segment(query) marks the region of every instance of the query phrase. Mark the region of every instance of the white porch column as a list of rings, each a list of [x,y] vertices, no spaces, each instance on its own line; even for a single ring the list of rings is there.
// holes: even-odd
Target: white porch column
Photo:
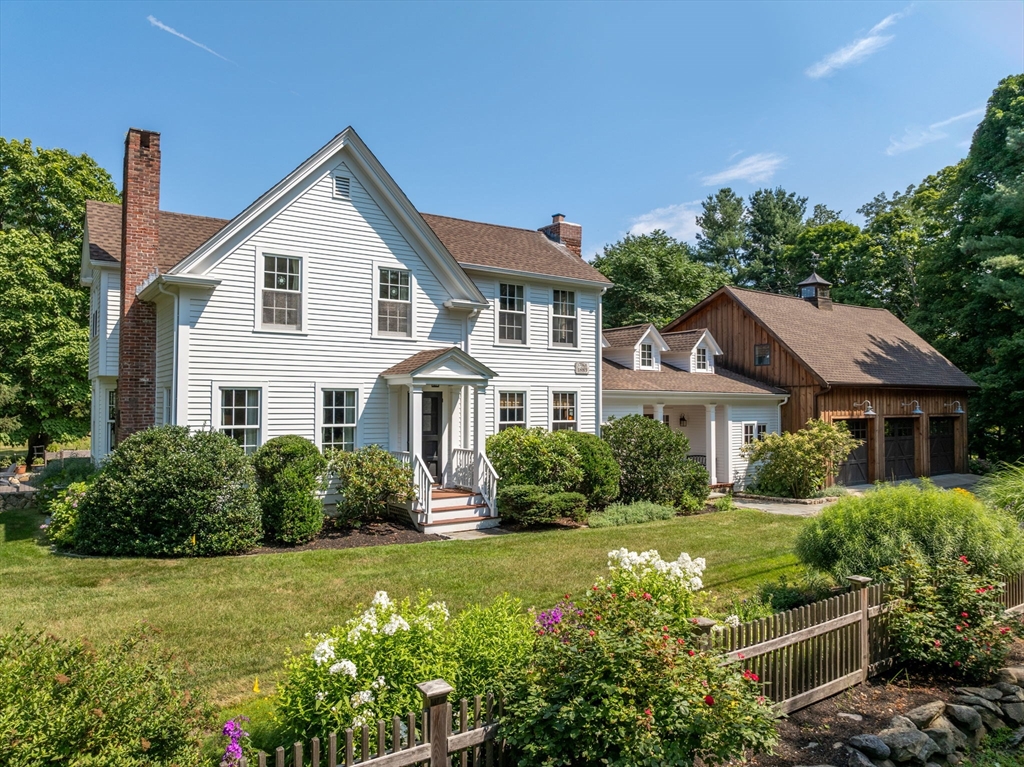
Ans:
[[[654,420],[659,423],[663,423],[664,419],[664,403],[656,403],[654,406]]]
[[[480,456],[484,453],[484,415],[486,387],[474,386],[474,431],[474,483],[479,488],[481,468]]]
[[[410,389],[410,454],[412,463],[415,464],[417,458],[422,458],[422,417],[423,387],[419,385],[412,385]]]
[[[710,484],[717,484],[716,467],[717,452],[716,447],[716,404],[705,404],[706,418],[705,426],[706,430],[706,454],[707,467],[710,477]]]

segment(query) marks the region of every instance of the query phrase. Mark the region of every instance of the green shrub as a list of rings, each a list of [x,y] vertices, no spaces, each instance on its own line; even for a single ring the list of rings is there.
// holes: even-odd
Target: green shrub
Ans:
[[[580,600],[566,600],[536,616],[536,644],[528,666],[508,702],[502,732],[524,767],[536,765],[692,765],[697,758],[710,765],[744,757],[745,750],[766,751],[776,742],[775,716],[770,702],[762,695],[757,676],[736,663],[723,663],[722,655],[702,648],[693,633],[693,626],[672,609],[673,601],[659,599],[659,588],[645,585],[659,579],[666,588],[673,588],[664,574],[644,566],[656,564],[648,557],[627,552],[631,567],[599,583]]]
[[[807,498],[823,487],[827,477],[861,442],[852,437],[845,422],[841,421],[832,424],[813,418],[804,428],[794,433],[773,433],[742,446],[741,452],[751,463],[750,470],[753,476],[747,485],[751,491],[762,495],[797,498]]]
[[[401,504],[416,499],[416,488],[413,470],[378,445],[373,444],[352,452],[335,451],[330,457],[330,473],[337,483],[338,499],[336,524],[341,525],[356,524],[386,517],[390,502]]]
[[[561,436],[559,432],[548,432],[538,427],[527,429],[513,427],[487,437],[486,452],[502,483],[513,485],[536,485],[540,486],[557,485],[560,490],[572,490],[579,487],[585,478],[581,463],[582,459],[572,438]]]
[[[882,568],[895,565],[904,558],[903,551],[906,547],[929,566],[964,554],[981,567],[999,569],[1007,573],[1018,572],[1024,564],[1024,538],[1015,520],[1005,513],[989,509],[969,493],[943,490],[926,481],[921,488],[907,482],[898,486],[882,485],[862,496],[843,497],[812,520],[802,529],[796,544],[797,554],[804,563],[841,579],[849,575],[875,576]]]
[[[941,561],[933,565],[926,564],[911,556],[884,572],[889,585],[886,600],[890,608],[887,621],[893,649],[904,663],[931,671],[937,670],[984,681],[1003,665],[1013,641],[1021,632],[1020,617],[1007,618],[999,598],[1002,588],[994,572],[978,572],[966,556]]]
[[[672,480],[672,496],[675,506],[684,512],[691,513],[703,510],[706,506],[710,495],[710,475],[706,468],[695,461],[685,460]]]
[[[591,514],[588,521],[588,525],[593,528],[600,528],[642,523],[673,518],[678,513],[675,508],[646,501],[639,501],[629,504],[617,503],[609,505],[602,512]]]
[[[263,529],[267,538],[287,544],[300,544],[313,539],[321,530],[324,518],[323,503],[316,493],[324,487],[323,479],[327,468],[327,461],[312,442],[298,435],[286,435],[271,439],[260,447],[252,458],[257,477]]]
[[[994,472],[982,478],[978,483],[975,489],[979,497],[988,504],[996,509],[1000,509],[1014,516],[1020,524],[1024,524],[1024,459],[1014,464],[1003,464]]]
[[[833,596],[833,581],[827,576],[817,571],[807,571],[791,579],[790,576],[784,575],[773,581],[763,581],[758,588],[757,598],[763,603],[770,604],[775,611],[784,611],[797,607],[801,607]]]
[[[77,527],[79,506],[88,489],[88,482],[75,482],[59,492],[49,503],[49,519],[46,525],[46,534],[49,541],[59,549],[70,549],[74,547]]]
[[[144,630],[131,634],[116,645],[95,648],[82,641],[66,641],[47,635],[34,636],[20,630],[0,636],[0,763],[10,767],[35,767],[42,764],[59,764],[71,767],[150,767],[162,766],[197,767],[200,763],[199,737],[209,718],[209,711],[199,695],[187,687],[185,675],[155,646]]]
[[[726,494],[716,499],[712,504],[716,511],[724,512],[725,511],[730,511],[736,508],[734,502],[734,500],[731,494]]]
[[[579,466],[583,474],[582,480],[575,486],[569,489],[583,494],[587,499],[589,509],[601,509],[619,496],[620,469],[607,442],[596,435],[584,432],[565,430],[556,432],[552,436],[557,439],[567,440],[576,450],[580,457]]]
[[[488,607],[476,607],[450,621],[447,607],[442,602],[431,602],[428,594],[421,594],[417,601],[396,602],[381,590],[366,609],[345,624],[309,638],[306,650],[285,660],[285,678],[278,692],[277,716],[291,738],[304,740],[383,719],[420,710],[423,701],[415,685],[429,679],[442,678],[456,686],[455,698],[501,691],[502,679],[519,675],[532,641],[530,625],[519,602],[505,597]]]
[[[499,483],[497,494],[497,503],[500,516],[507,522],[528,525],[539,524],[552,521],[551,509],[543,505],[549,494],[544,488],[533,485],[506,485]]]
[[[636,414],[613,420],[602,429],[602,436],[607,441],[620,468],[620,499],[625,503],[643,500],[658,503],[676,504],[684,499],[684,490],[691,476],[686,457],[689,450],[689,442],[685,436],[673,431],[663,423]]]
[[[570,519],[577,522],[584,522],[587,518],[587,498],[583,494],[575,492],[560,492],[546,495],[542,500],[540,505],[544,513],[551,519]]]
[[[66,488],[73,483],[82,482],[89,482],[94,478],[98,471],[91,458],[75,457],[51,461],[43,469],[33,480],[32,485],[38,489],[35,499],[38,510],[46,514],[52,514],[50,503],[55,498]]]
[[[74,548],[89,554],[167,557],[211,556],[243,552],[258,545],[262,537],[255,476],[251,463],[237,442],[222,433],[209,431],[190,432],[186,427],[164,426],[132,434],[111,455],[80,503]]]

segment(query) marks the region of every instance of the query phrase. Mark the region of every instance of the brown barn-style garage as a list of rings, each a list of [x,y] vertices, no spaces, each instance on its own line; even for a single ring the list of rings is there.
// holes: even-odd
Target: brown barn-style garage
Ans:
[[[782,408],[782,429],[796,432],[811,418],[846,422],[854,436],[865,441],[838,470],[836,480],[846,485],[967,471],[967,396],[977,384],[887,310],[831,302],[830,284],[815,273],[799,285],[800,296],[786,296],[728,286],[720,289],[667,326],[665,332],[707,328],[725,350],[720,366],[790,392],[790,399]]]

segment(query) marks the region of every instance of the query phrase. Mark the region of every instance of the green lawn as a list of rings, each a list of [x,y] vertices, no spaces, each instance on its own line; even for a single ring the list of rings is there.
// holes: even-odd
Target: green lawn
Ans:
[[[624,546],[633,550],[658,549],[666,559],[685,551],[707,558],[706,585],[717,593],[731,596],[749,593],[762,580],[776,578],[796,567],[792,544],[804,520],[736,509],[730,512],[598,530],[558,530],[497,536],[475,541],[450,541],[344,550],[188,560],[84,559],[53,555],[38,539],[41,516],[32,510],[0,513],[0,632],[21,624],[63,636],[84,636],[103,642],[143,620],[161,630],[164,643],[188,661],[197,674],[197,681],[219,704],[232,704],[249,695],[258,674],[263,688],[270,689],[287,647],[300,647],[304,633],[322,630],[347,619],[355,605],[367,602],[379,588],[401,597],[427,588],[454,608],[509,592],[529,605],[547,606],[564,593],[582,591],[605,571],[607,551]]]

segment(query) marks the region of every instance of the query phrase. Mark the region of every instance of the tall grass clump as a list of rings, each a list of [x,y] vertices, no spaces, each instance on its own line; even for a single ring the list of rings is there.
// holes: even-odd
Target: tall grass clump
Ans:
[[[588,524],[591,528],[600,528],[643,523],[673,518],[678,513],[675,508],[646,501],[639,501],[629,504],[616,503],[608,506],[603,512],[592,514],[589,519]]]
[[[796,545],[797,555],[805,564],[839,578],[851,575],[876,575],[884,568],[894,566],[905,558],[907,549],[923,563],[933,564],[965,556],[982,567],[1010,573],[1024,569],[1024,538],[1015,520],[1006,513],[988,507],[968,492],[942,490],[925,481],[921,487],[910,484],[884,485],[859,497],[844,497],[825,510],[802,530]]]
[[[1024,459],[1013,464],[1003,464],[994,472],[982,478],[975,489],[978,495],[991,507],[1002,510],[1014,516],[1020,524],[1024,524]]]

